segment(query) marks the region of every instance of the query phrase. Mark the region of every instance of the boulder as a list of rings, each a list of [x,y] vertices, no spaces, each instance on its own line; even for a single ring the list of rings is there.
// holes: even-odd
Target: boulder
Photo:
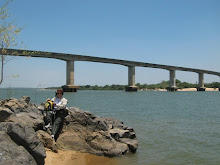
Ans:
[[[13,112],[16,113],[22,111],[24,109],[25,105],[23,105],[20,103],[19,102],[17,99],[13,98],[10,99],[6,102],[5,103],[3,106],[9,109]]]
[[[0,106],[3,107],[10,109],[13,113],[17,113],[24,112],[31,113],[31,112],[35,113],[35,115],[41,116],[42,114],[42,113],[35,104],[30,103],[29,97],[23,97],[19,100],[18,100],[14,98],[12,98],[1,101],[1,105]]]
[[[46,132],[42,130],[38,130],[40,131],[37,131],[37,134],[40,140],[43,144],[45,148],[51,149],[52,151],[57,152],[57,148],[58,149],[56,144],[49,134]]]
[[[109,131],[112,137],[113,137],[117,140],[119,140],[119,138],[128,138],[130,135],[130,131],[129,130],[125,130],[117,128],[113,128],[115,129],[112,129]]]
[[[120,156],[128,152],[129,150],[128,146],[125,144],[118,142],[110,137],[108,133],[104,133],[105,132],[101,133],[95,133],[94,132],[95,136],[93,134],[93,138],[89,141],[87,140],[88,145],[92,148],[98,151],[102,151],[100,155],[111,157],[118,156]]]
[[[0,122],[3,122],[12,114],[14,113],[9,109],[5,107],[0,107]]]
[[[24,103],[28,104],[30,103],[30,97],[26,96],[22,96],[24,97],[21,97],[20,101],[22,102],[26,102]]]
[[[108,130],[108,126],[106,122],[99,117],[94,115],[87,111],[83,111],[78,108],[71,107],[67,110],[69,110],[69,114],[66,118],[66,122],[67,124],[73,122],[71,123],[76,123],[83,126],[92,131],[96,131],[101,130],[107,131]]]
[[[133,128],[125,126],[122,121],[112,118],[102,118],[94,115],[87,111],[83,111],[78,108],[71,107],[69,110],[69,115],[65,119],[64,123],[63,132],[59,137],[57,141],[58,148],[81,151],[82,152],[87,152],[92,154],[112,157],[115,156],[119,156],[124,154],[128,152],[136,152],[138,145],[135,134]],[[127,140],[122,141],[121,139],[131,139]]]
[[[42,165],[44,164],[44,160],[46,156],[45,149],[42,142],[39,139],[36,133],[33,128],[27,126],[23,126],[17,123],[5,122],[1,122],[0,125],[0,131],[2,131],[9,135],[10,139],[16,144],[19,146],[21,146],[24,148],[31,154],[38,165]]]
[[[43,117],[39,116],[36,114],[32,112],[28,113],[26,112],[23,112],[19,113],[15,113],[13,114],[4,121],[11,122],[13,122],[18,123],[24,126],[27,125],[31,127],[36,131],[42,129],[43,129],[44,123]]]
[[[46,156],[45,151],[45,147],[55,152],[59,149],[68,150],[72,150],[89,153],[96,155],[106,156],[110,157],[119,156],[130,152],[135,153],[138,147],[138,142],[133,127],[127,127],[122,121],[109,117],[100,117],[95,115],[88,111],[79,110],[81,109],[74,107],[68,108],[68,114],[64,120],[63,127],[60,128],[59,133],[55,138],[56,142],[50,137],[50,130],[44,128],[44,120],[45,114],[42,105],[36,105],[30,102],[30,97],[25,96],[18,100],[13,98],[0,101],[0,141],[0,158],[0,162],[7,161],[15,165],[14,158],[18,159],[19,164],[37,164],[39,165],[44,164],[44,160]],[[13,157],[14,152],[8,152],[10,153],[3,152],[5,146],[8,145],[15,149],[13,151],[19,150],[27,156],[25,157],[19,154]],[[5,137],[8,140],[4,140]]]
[[[136,140],[131,139],[127,138],[120,138],[119,141],[125,144],[127,144],[127,145],[129,148],[131,152],[135,153],[138,147],[138,141]]]
[[[32,165],[37,165],[37,164],[33,156],[22,146],[16,144],[10,137],[6,132],[2,131],[0,131],[0,164],[4,165],[2,164],[8,165],[6,164],[15,165],[19,164]]]

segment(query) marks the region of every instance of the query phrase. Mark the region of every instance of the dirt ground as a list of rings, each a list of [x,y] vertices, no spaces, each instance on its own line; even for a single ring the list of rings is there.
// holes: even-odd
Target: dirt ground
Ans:
[[[85,153],[82,153],[74,151],[67,151],[59,150],[58,153],[55,153],[50,150],[46,150],[47,157],[46,157],[45,161],[45,165],[117,165],[117,163],[115,159],[105,157],[101,156],[97,156]]]

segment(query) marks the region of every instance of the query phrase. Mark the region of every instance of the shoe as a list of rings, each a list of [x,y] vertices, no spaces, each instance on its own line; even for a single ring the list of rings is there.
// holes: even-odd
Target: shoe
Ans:
[[[51,135],[51,138],[54,139],[54,135]]]
[[[49,128],[50,126],[50,122],[49,124],[45,126],[45,128]]]

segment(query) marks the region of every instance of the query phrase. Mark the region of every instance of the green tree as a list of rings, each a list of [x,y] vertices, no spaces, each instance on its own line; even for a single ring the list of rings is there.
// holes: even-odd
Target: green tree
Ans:
[[[0,8],[0,46],[1,50],[0,54],[1,58],[1,72],[0,85],[3,81],[4,65],[12,59],[7,58],[7,53],[5,49],[10,48],[17,47],[19,43],[18,44],[17,39],[19,36],[20,31],[21,33],[22,28],[18,27],[17,26],[13,21],[10,21],[11,15],[9,12],[8,6],[10,2],[14,1],[12,0],[6,0],[4,4]]]

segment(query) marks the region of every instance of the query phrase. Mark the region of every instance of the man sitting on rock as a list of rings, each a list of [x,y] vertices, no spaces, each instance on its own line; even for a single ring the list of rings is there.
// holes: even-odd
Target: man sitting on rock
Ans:
[[[67,116],[66,106],[68,102],[68,100],[63,97],[64,92],[63,91],[62,89],[58,89],[56,93],[55,92],[55,97],[51,99],[52,103],[53,101],[53,110],[51,111],[47,111],[46,114],[46,118],[47,126],[46,124],[45,128],[49,128],[51,125],[52,123],[51,137],[54,139],[58,132],[59,128],[63,128],[60,126],[62,126],[64,121],[64,117]],[[48,98],[47,101],[51,101]]]

